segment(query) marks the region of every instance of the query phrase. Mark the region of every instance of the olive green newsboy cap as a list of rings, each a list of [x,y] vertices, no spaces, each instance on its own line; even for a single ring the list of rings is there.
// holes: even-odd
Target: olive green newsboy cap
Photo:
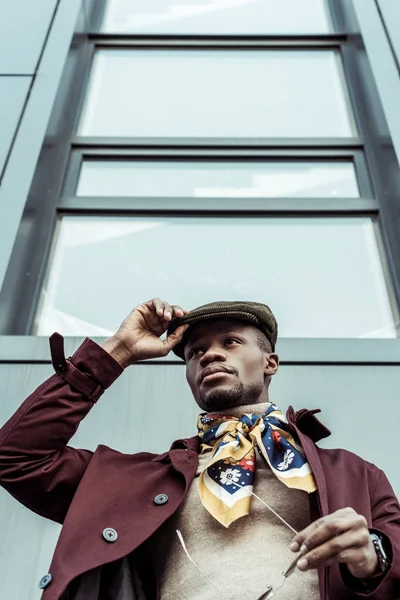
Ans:
[[[278,326],[275,318],[270,308],[266,305],[261,303],[246,301],[221,301],[203,305],[192,310],[185,316],[174,319],[168,329],[168,335],[174,332],[180,325],[187,324],[191,326],[205,320],[213,319],[232,318],[242,320],[248,322],[262,331],[270,342],[274,352],[277,338],[277,334]],[[190,335],[190,326],[186,331],[182,340],[178,345],[173,348],[173,352],[178,356],[184,360],[184,349]]]

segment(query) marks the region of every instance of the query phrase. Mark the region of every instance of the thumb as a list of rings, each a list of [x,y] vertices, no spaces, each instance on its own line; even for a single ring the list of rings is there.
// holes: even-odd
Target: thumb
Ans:
[[[171,334],[163,342],[164,347],[166,350],[168,352],[173,349],[176,345],[180,343],[182,339],[184,334],[188,328],[190,324],[186,324],[180,326]]]

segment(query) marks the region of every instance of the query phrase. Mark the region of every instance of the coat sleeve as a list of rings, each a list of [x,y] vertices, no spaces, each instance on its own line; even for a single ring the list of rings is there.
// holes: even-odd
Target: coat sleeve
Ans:
[[[50,339],[52,362],[57,372],[37,388],[22,404],[0,430],[0,485],[22,504],[36,513],[59,523],[63,523],[76,490],[93,454],[90,450],[72,448],[67,444],[77,430],[82,419],[86,416],[102,394],[124,370],[105,350],[87,338],[70,359],[65,360],[62,335],[54,334]]]
[[[390,558],[391,566],[385,575],[362,581],[355,579],[343,565],[340,566],[344,583],[357,595],[374,600],[400,600],[400,506],[397,498],[385,474],[381,470],[377,470],[377,477],[375,486],[373,490],[371,499],[372,515],[372,526],[370,530],[375,532],[383,538],[383,544],[386,552]]]

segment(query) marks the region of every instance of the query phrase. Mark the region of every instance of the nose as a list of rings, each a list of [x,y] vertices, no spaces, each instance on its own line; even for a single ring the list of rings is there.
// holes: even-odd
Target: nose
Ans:
[[[226,361],[227,357],[223,349],[219,346],[213,345],[208,348],[206,352],[202,355],[199,362],[201,367],[204,368],[210,364],[214,362],[222,362]]]

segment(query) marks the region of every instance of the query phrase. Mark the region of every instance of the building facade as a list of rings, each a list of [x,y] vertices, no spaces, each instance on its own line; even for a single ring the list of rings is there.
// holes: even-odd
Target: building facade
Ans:
[[[52,373],[47,337],[55,330],[66,336],[66,355],[71,355],[86,335],[100,342],[112,334],[132,307],[156,295],[188,309],[217,299],[252,300],[269,303],[280,325],[280,371],[271,388],[273,400],[283,408],[322,408],[321,419],[333,432],[323,445],[350,449],[385,470],[398,495],[400,487],[396,440],[399,419],[400,355],[400,77],[400,5],[394,0],[215,0],[129,2],[125,0],[41,0],[32,4],[16,0],[0,7],[0,424],[5,422],[35,387]],[[164,450],[175,438],[193,434],[198,411],[185,381],[184,366],[175,356],[132,366],[101,399],[70,442],[73,446],[93,449],[102,443],[127,453]],[[14,600],[39,598],[38,580],[46,573],[60,527],[34,515],[0,490],[0,521],[2,528],[0,597]]]

